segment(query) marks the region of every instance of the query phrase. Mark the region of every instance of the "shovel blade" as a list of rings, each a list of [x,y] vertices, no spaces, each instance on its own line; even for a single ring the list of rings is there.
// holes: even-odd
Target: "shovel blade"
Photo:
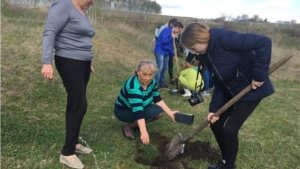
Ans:
[[[184,144],[182,142],[182,136],[179,134],[177,135],[171,139],[169,143],[167,145],[164,151],[164,161],[169,161],[176,157],[177,156],[181,153],[182,153],[184,148]]]

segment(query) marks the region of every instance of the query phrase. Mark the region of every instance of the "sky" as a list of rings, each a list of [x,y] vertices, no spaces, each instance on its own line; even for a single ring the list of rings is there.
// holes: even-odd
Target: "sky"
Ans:
[[[199,19],[204,18],[210,19],[211,18],[217,18],[223,15],[230,16],[235,18],[244,14],[248,15],[251,19],[254,15],[258,15],[262,19],[268,18],[266,19],[271,22],[275,22],[279,20],[284,21],[288,21],[295,20],[300,24],[300,0],[155,0],[162,8],[162,15],[183,16],[199,18]]]

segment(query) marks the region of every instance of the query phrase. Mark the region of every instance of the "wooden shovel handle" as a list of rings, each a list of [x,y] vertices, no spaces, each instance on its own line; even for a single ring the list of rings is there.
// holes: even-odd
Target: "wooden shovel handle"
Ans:
[[[249,84],[248,86],[235,96],[218,110],[219,111],[215,112],[214,116],[218,117],[219,116],[230,107],[234,104],[241,98],[245,95],[252,90],[252,84]],[[268,72],[269,74],[270,75],[281,66],[291,58],[293,57],[293,54],[288,54],[286,55],[276,63],[274,64],[270,67]],[[189,137],[184,138],[184,142],[191,140],[195,135],[211,123],[206,119],[203,123],[202,123],[187,136]]]
[[[179,67],[178,63],[177,50],[175,42],[175,38],[173,38],[174,54],[177,58],[176,63],[177,74],[179,77]]]

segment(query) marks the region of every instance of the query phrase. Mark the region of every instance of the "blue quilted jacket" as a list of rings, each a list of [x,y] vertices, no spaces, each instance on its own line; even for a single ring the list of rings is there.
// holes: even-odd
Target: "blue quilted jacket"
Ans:
[[[211,38],[206,52],[204,55],[207,66],[212,75],[215,87],[209,109],[210,112],[215,112],[231,99],[232,97],[236,95],[252,82],[252,79],[259,81],[264,81],[263,85],[255,90],[252,90],[238,101],[254,101],[261,100],[275,92],[268,75],[268,71],[271,59],[272,44],[271,39],[265,36],[256,34],[249,34],[251,33],[242,34],[237,32],[222,30],[224,29],[217,29],[211,28],[210,31]]]

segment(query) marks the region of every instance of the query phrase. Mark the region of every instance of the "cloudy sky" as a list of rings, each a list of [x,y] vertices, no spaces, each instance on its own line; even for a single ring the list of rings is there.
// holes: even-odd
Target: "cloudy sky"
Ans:
[[[254,15],[259,15],[259,17],[263,19],[267,18],[268,21],[275,22],[278,20],[286,21],[297,20],[297,23],[300,23],[300,0],[156,0],[156,2],[162,6],[162,15],[182,16],[186,16],[200,18],[215,18],[219,17],[223,14],[236,18],[239,14],[241,16],[244,14],[248,15],[250,18]]]

